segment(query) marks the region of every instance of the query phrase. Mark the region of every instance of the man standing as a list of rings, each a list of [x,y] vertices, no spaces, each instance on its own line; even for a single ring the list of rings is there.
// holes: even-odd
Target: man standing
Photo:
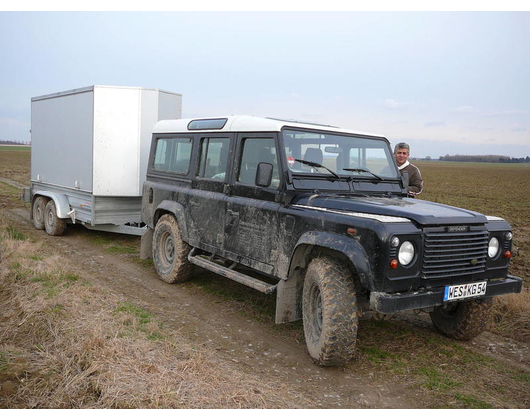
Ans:
[[[408,191],[409,195],[414,196],[418,195],[422,192],[423,188],[423,182],[420,171],[417,167],[410,163],[408,159],[410,154],[410,148],[407,143],[401,142],[396,145],[394,151],[394,155],[396,163],[401,174],[405,172],[409,173],[409,182]]]

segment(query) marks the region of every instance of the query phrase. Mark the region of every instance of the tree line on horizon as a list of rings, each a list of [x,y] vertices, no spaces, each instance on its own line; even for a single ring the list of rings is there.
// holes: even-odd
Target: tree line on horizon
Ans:
[[[31,145],[31,143],[29,140],[28,142],[13,140],[4,140],[0,139],[0,144],[17,145]]]
[[[440,156],[439,159],[441,161],[466,162],[475,162],[498,163],[530,163],[530,156],[519,158],[513,158],[508,156],[498,155],[450,155],[446,154],[445,156]]]

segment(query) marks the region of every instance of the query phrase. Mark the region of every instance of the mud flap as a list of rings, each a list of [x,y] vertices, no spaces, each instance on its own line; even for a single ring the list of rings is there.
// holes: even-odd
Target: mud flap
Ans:
[[[152,246],[154,229],[150,228],[148,228],[146,232],[142,235],[141,239],[140,258],[140,259],[144,260],[153,258],[152,257]]]
[[[277,284],[276,311],[275,322],[278,324],[296,321],[302,319],[302,307],[301,303],[302,299],[303,282],[304,280],[300,270],[296,270],[288,280],[282,280]]]

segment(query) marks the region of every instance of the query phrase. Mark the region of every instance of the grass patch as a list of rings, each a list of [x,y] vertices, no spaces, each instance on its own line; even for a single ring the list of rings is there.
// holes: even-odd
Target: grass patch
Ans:
[[[105,232],[94,232],[80,227],[78,231],[82,235],[92,243],[102,248],[106,253],[114,255],[135,255],[140,253],[140,238],[136,236]]]
[[[128,337],[133,338],[139,332],[149,341],[162,341],[166,339],[159,324],[148,311],[134,304],[127,302],[120,302],[117,306],[114,312],[116,314],[125,314],[126,316],[122,318],[123,325],[127,327],[127,329],[120,332],[120,337]]]
[[[422,386],[432,391],[437,390],[446,391],[454,389],[462,386],[462,382],[455,381],[453,380],[445,374],[439,371],[433,367],[423,367],[414,372],[416,374],[424,377],[424,381]]]
[[[464,408],[473,409],[490,409],[494,407],[490,404],[474,397],[467,395],[456,393],[454,396],[455,400],[459,402]]]
[[[53,272],[51,273],[44,273],[30,278],[29,280],[34,283],[40,283],[45,293],[47,298],[51,298],[57,296],[63,286],[67,288],[79,280],[79,276],[77,274],[63,273],[59,273]]]
[[[391,320],[386,321],[362,320],[358,332],[358,348],[357,363],[371,365],[381,371],[395,376],[409,387],[426,390],[439,407],[466,408],[482,408],[488,405],[497,408],[521,408],[530,403],[527,390],[528,373],[501,363],[492,358],[478,353],[469,347],[422,328],[415,328],[402,322]],[[355,365],[345,367],[347,371],[355,371]]]
[[[8,238],[19,241],[25,241],[27,238],[27,236],[14,227],[7,227],[6,230]]]
[[[116,309],[116,313],[124,312],[130,314],[135,317],[138,321],[140,325],[144,325],[152,321],[152,316],[150,313],[136,305],[129,303],[125,302],[119,304]]]

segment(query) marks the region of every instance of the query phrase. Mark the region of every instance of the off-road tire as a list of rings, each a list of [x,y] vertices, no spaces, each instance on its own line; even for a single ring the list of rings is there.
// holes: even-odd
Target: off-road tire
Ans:
[[[330,257],[320,257],[315,259],[309,264],[304,281],[302,305],[304,332],[307,348],[310,355],[319,366],[341,366],[348,362],[353,356],[355,352],[358,323],[356,292],[353,278],[350,271],[346,265],[339,261]]]
[[[52,236],[59,236],[63,235],[66,228],[66,220],[58,217],[55,204],[53,200],[49,200],[45,207],[44,221],[45,229],[48,234]]]
[[[445,335],[451,338],[462,340],[469,340],[474,338],[483,332],[487,327],[491,315],[492,299],[480,299],[461,302],[457,302],[442,306],[437,307],[430,314],[431,319],[436,328]]]
[[[192,266],[188,259],[188,255],[191,249],[189,245],[182,240],[179,227],[176,220],[172,215],[166,214],[160,218],[155,227],[153,237],[153,259],[157,272],[161,279],[168,283],[181,283],[189,280],[191,276]]]
[[[42,196],[39,196],[34,200],[32,208],[32,214],[33,222],[35,229],[40,230],[45,229],[45,225],[44,221],[45,215],[45,210],[48,199]]]

